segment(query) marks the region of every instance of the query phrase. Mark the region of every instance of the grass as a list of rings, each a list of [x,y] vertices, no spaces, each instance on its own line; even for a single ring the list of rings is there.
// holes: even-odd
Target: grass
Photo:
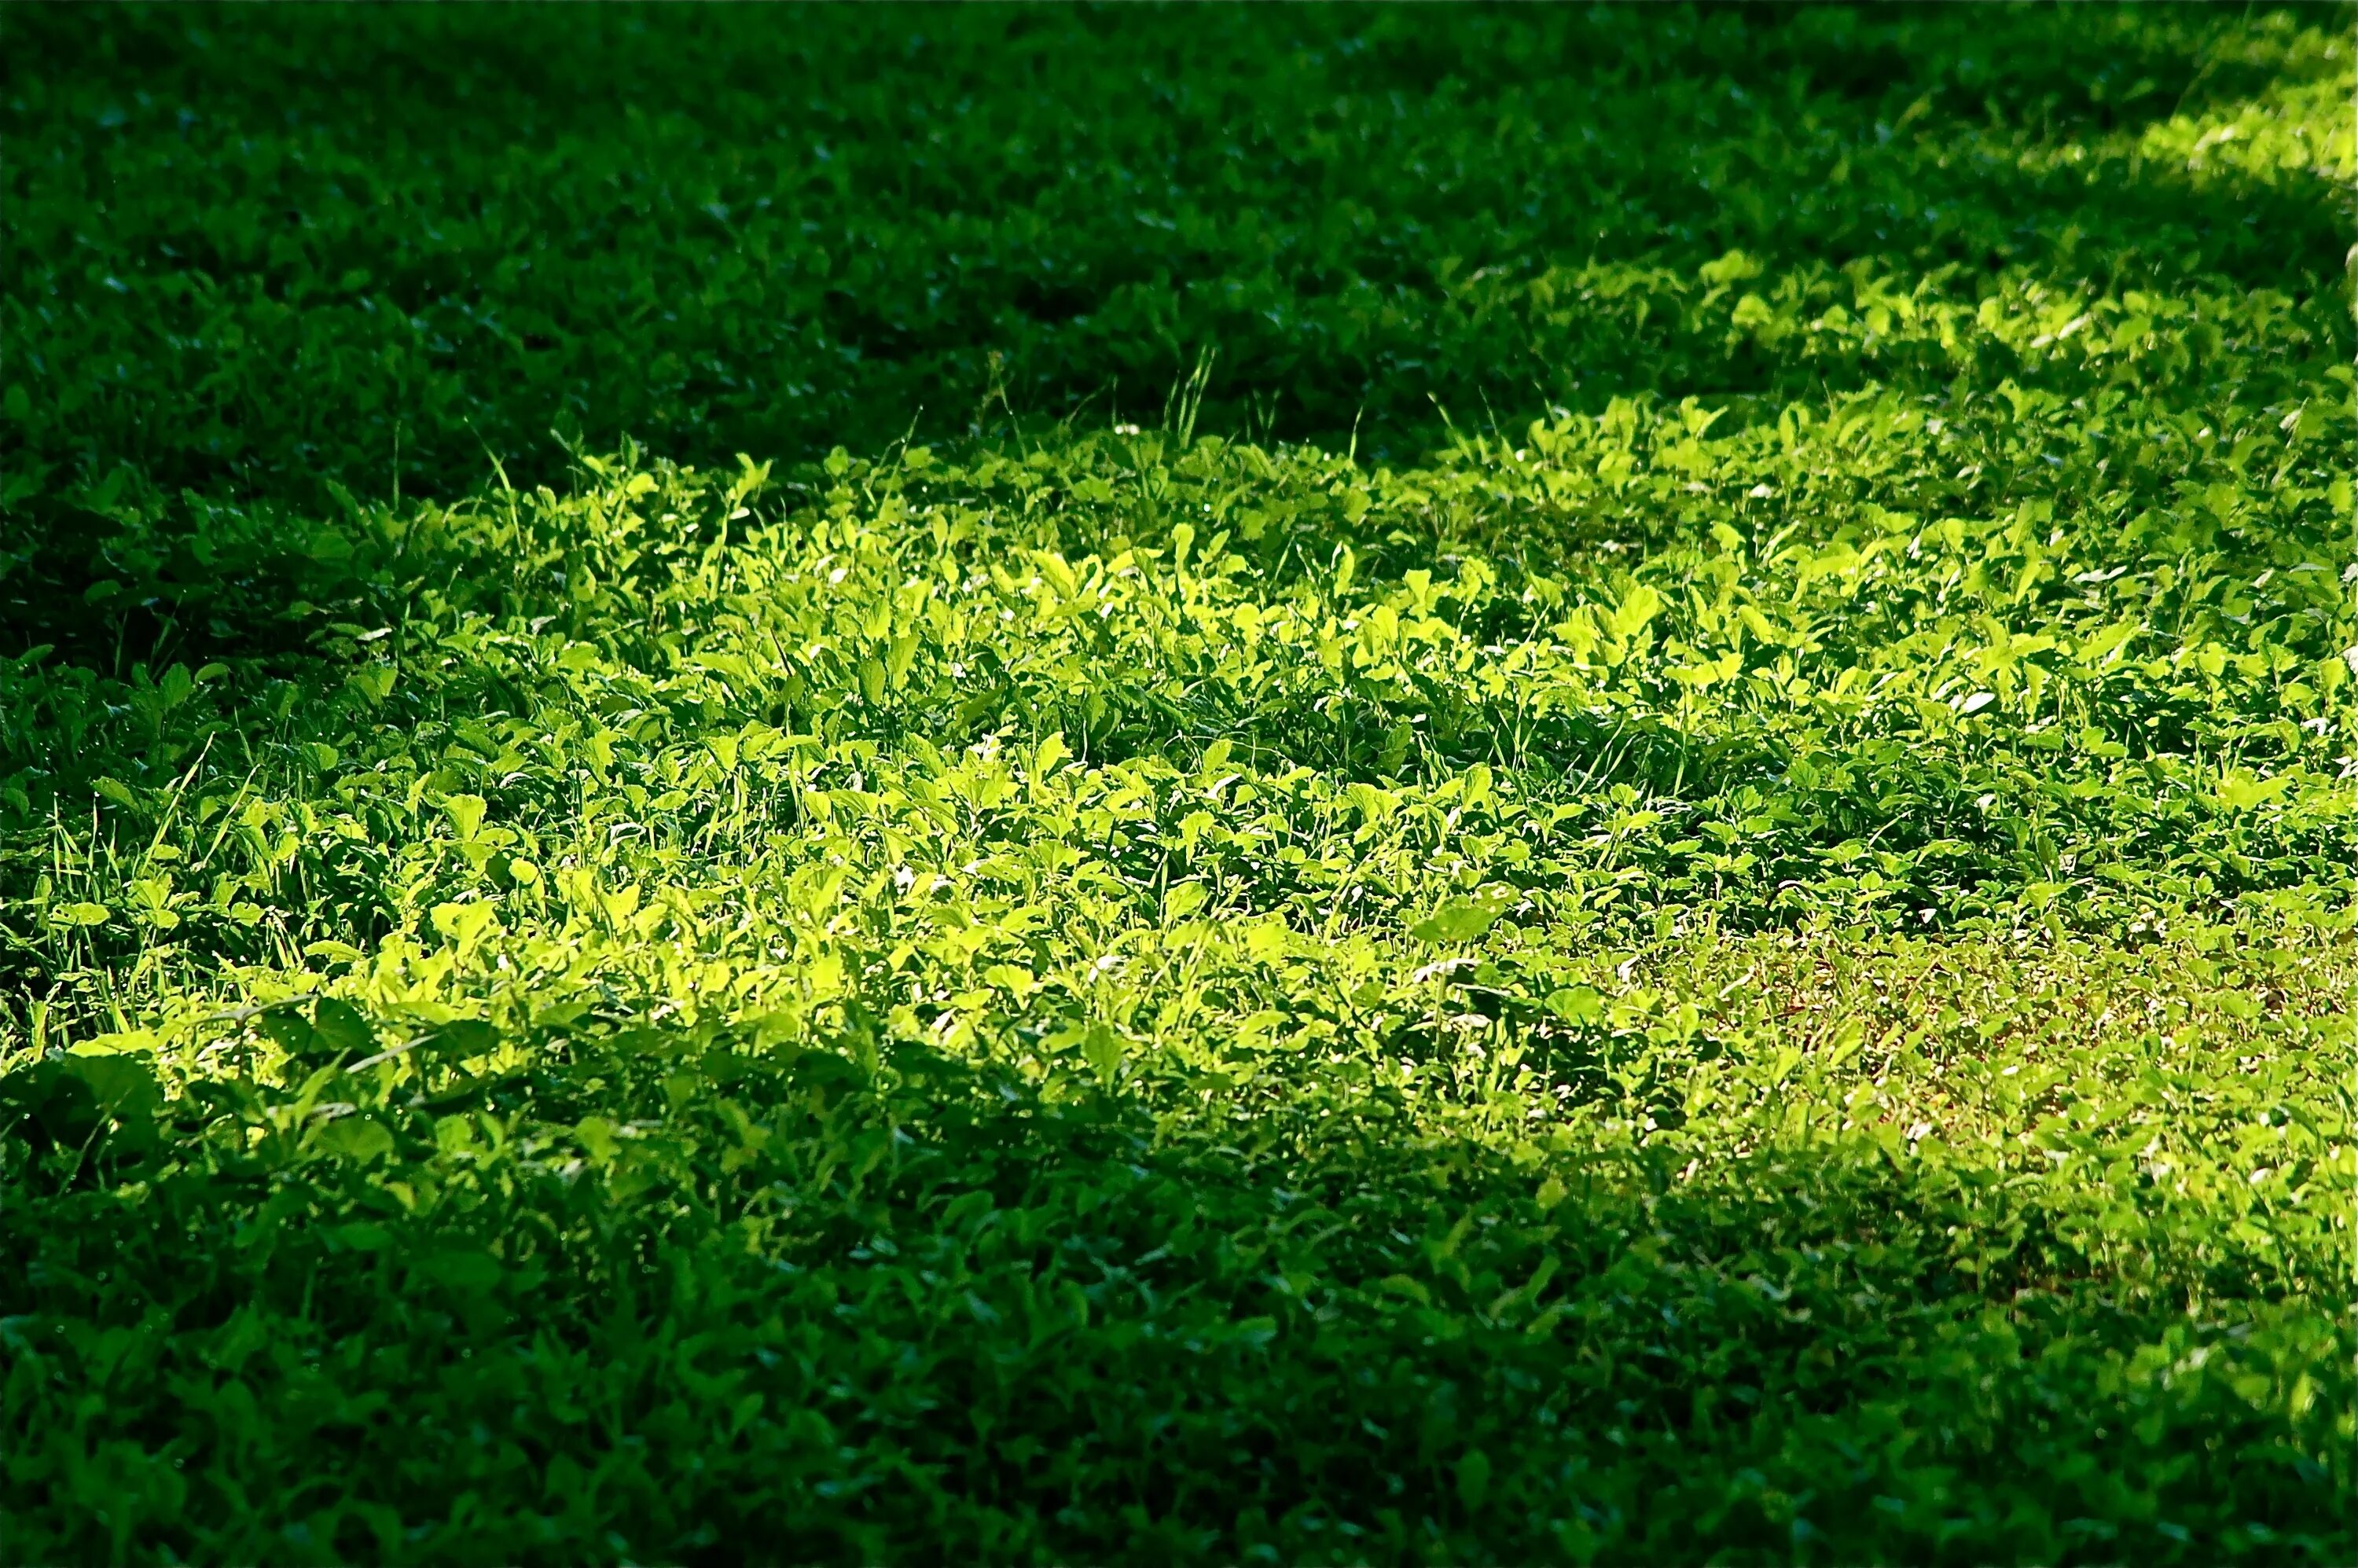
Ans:
[[[6,12],[0,740],[0,1525],[19,1561],[1127,1560],[2343,1562],[2356,1550],[2352,1000],[2358,974],[2347,11],[1103,11]]]

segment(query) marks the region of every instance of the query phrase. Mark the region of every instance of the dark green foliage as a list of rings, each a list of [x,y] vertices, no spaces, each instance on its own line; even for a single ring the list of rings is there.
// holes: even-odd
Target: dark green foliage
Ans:
[[[556,27],[497,9],[301,14],[159,9],[96,25],[78,10],[16,7],[5,58],[8,519],[32,530],[6,599],[26,643],[70,637],[53,596],[113,591],[164,618],[132,617],[130,645],[257,635],[241,592],[322,602],[353,578],[338,540],[344,497],[465,494],[497,454],[520,485],[563,471],[552,428],[604,451],[627,434],[682,461],[866,450],[1085,407],[1090,421],[1151,416],[1202,354],[1217,352],[1202,427],[1422,459],[1442,408],[1469,430],[1642,391],[1782,400],[1871,384],[1945,388],[1956,367],[1854,339],[1803,354],[1771,343],[1774,319],[1856,307],[1847,270],[1973,305],[2010,273],[2121,291],[2279,293],[2313,341],[2232,362],[2274,377],[2350,358],[2339,296],[2310,297],[2347,248],[2347,203],[2318,199],[2349,62],[2299,16],[2149,8],[2053,18],[2033,9],[1664,13],[1634,7],[1455,15],[1290,7],[1206,24],[1184,12],[730,10],[693,16],[607,8]],[[1745,274],[1694,280],[1732,250],[1766,270],[1770,333],[1726,330]],[[1997,347],[1980,384],[2021,373]]]
[[[2347,12],[2072,9],[45,11],[6,9],[0,568],[0,1552],[13,1561],[2318,1562],[2358,1552],[2350,1087],[2358,868]]]

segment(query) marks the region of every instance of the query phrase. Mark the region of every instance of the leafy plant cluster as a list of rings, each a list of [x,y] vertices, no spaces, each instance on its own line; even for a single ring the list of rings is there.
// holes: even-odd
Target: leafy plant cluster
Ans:
[[[2348,43],[2299,13],[1679,14],[1269,12],[1217,28],[1087,12],[509,16],[127,14],[8,28],[84,74],[12,71],[8,311],[10,580],[25,629],[0,676],[0,1529],[26,1560],[1131,1559],[2341,1561],[2353,1548],[2352,1008],[2358,979],[2351,321],[2323,236],[2348,211]],[[1114,374],[1152,379],[1161,416],[1017,417]],[[523,438],[572,410],[569,455],[538,461]],[[406,499],[375,482],[399,419]],[[364,59],[408,91],[352,100]]]
[[[1549,403],[1595,414],[1619,395],[1793,397],[1953,376],[1942,355],[1891,347],[1892,302],[1930,287],[1970,315],[2008,276],[2187,306],[2199,289],[2285,295],[2327,362],[2345,362],[2346,311],[2317,284],[2345,251],[2352,139],[2342,92],[2350,56],[2333,11],[2117,10],[2066,27],[2028,9],[1575,10],[1434,18],[1340,7],[1240,15],[1209,29],[1184,14],[768,12],[686,17],[614,8],[550,29],[492,14],[138,13],[96,27],[73,12],[12,13],[0,131],[11,146],[0,247],[5,600],[26,647],[90,631],[71,606],[110,582],[205,644],[222,586],[252,578],[264,599],[310,598],[333,575],[338,495],[459,498],[481,482],[488,449],[521,485],[559,481],[567,462],[547,432],[609,452],[626,436],[700,466],[954,438],[1086,408],[1087,423],[1140,422],[1207,354],[1204,428],[1422,462],[1443,409],[1463,427],[1515,430]],[[1733,250],[1765,272],[1698,277]],[[2128,303],[2104,331],[2143,338]],[[2209,355],[2201,330],[2161,351]],[[2016,373],[1994,342],[1986,385]]]

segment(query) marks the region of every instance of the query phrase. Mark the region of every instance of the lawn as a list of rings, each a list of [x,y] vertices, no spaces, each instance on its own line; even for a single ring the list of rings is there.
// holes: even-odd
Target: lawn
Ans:
[[[2350,8],[0,9],[0,1553],[12,1562],[2347,1563],[2357,1556],[2358,635]]]

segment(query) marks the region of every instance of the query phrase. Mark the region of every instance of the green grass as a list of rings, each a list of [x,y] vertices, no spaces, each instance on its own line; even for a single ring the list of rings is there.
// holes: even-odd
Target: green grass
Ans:
[[[2358,989],[2348,10],[1683,10],[1506,11],[1,11],[0,381],[0,1542],[15,1561],[2346,1562],[2357,1549],[2352,1000]]]

